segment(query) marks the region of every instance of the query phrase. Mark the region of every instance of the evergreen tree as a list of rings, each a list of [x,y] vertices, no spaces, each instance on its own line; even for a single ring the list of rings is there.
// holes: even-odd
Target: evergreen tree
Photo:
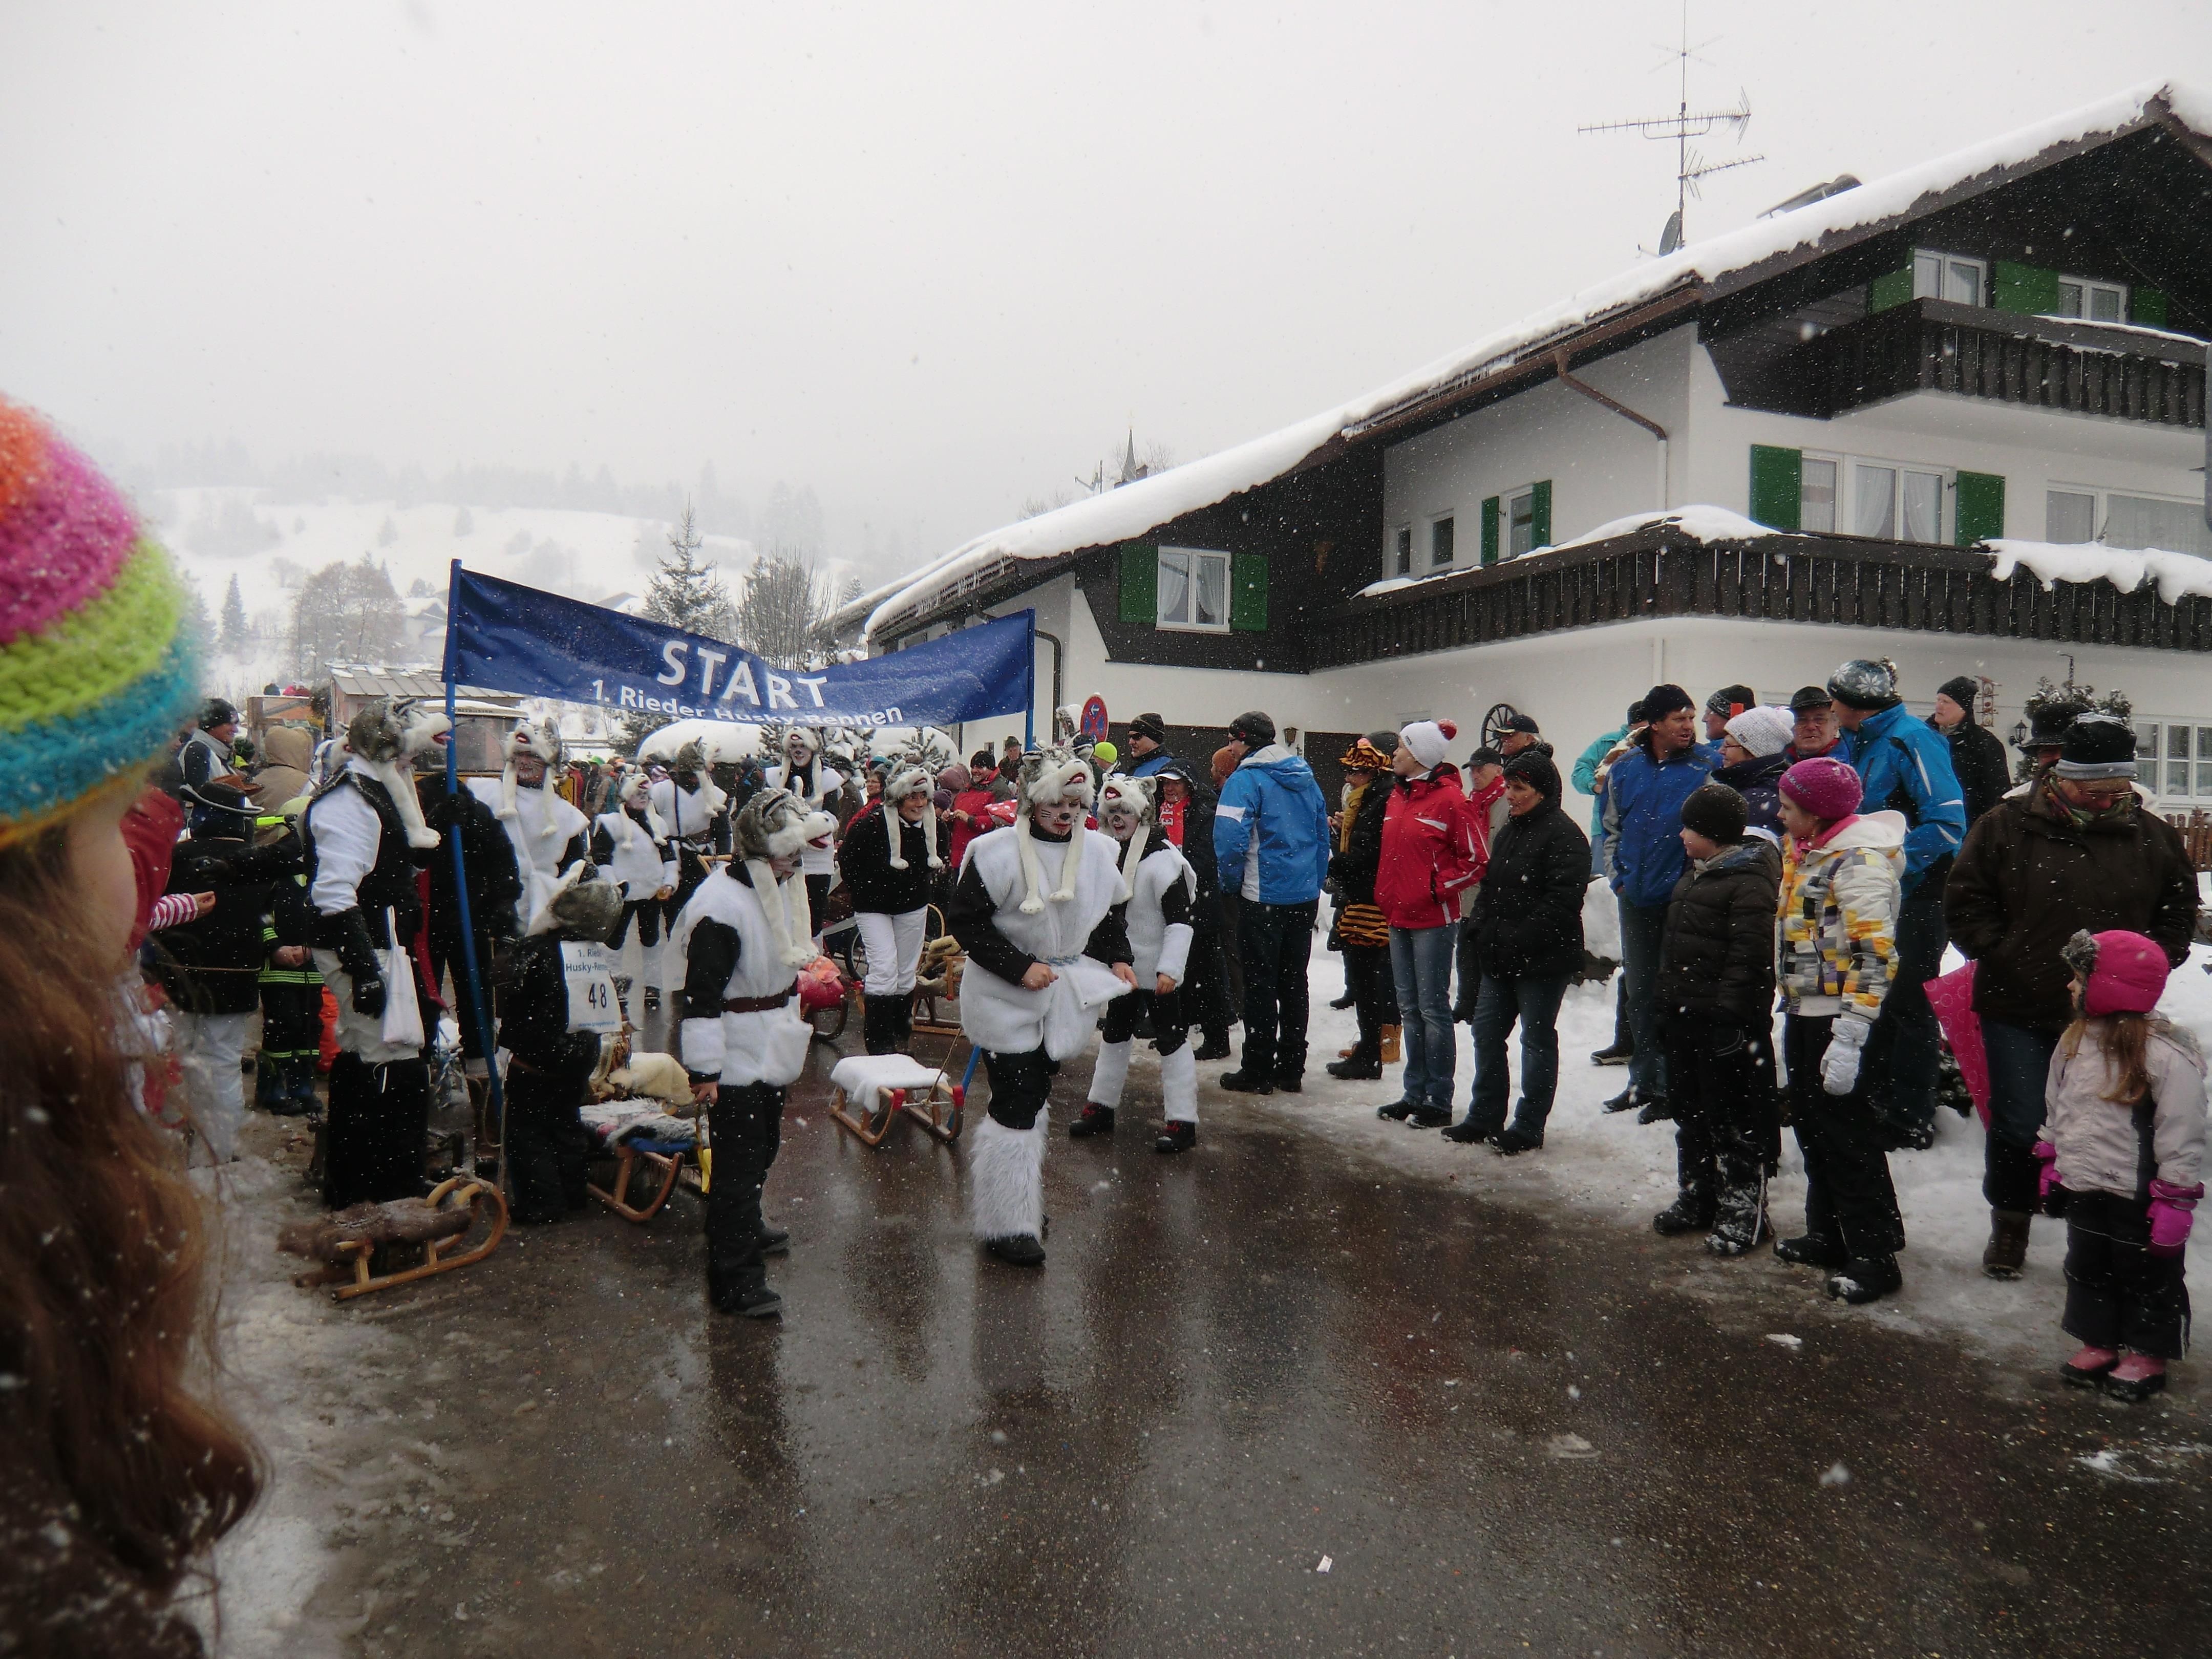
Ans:
[[[737,635],[736,614],[715,566],[699,560],[703,541],[697,530],[695,513],[688,501],[678,520],[667,534],[669,548],[648,587],[642,613],[650,620],[718,640],[732,641]],[[623,716],[623,738],[631,754],[649,733],[672,722],[667,716],[637,711]]]
[[[227,653],[244,650],[246,643],[247,629],[239,576],[234,572],[230,579],[221,610],[219,648]]]

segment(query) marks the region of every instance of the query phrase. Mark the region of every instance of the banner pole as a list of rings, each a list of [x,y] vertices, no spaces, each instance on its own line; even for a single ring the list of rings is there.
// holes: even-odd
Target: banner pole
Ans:
[[[1026,681],[1024,751],[1036,748],[1034,726],[1036,689],[1036,641],[1035,610],[1031,608],[1024,613],[1027,620],[1028,652],[1026,657]]]
[[[503,1091],[489,1011],[483,993],[467,887],[465,856],[457,823],[448,821],[466,987],[487,1069],[488,1092],[492,1119],[499,1132],[499,1150],[495,1183],[503,1195],[507,1193],[507,1152]],[[453,676],[454,643],[452,635],[461,561],[453,559],[450,566],[447,639],[444,666],[445,711],[450,726],[446,751],[447,785],[449,799],[459,793],[455,681]]]

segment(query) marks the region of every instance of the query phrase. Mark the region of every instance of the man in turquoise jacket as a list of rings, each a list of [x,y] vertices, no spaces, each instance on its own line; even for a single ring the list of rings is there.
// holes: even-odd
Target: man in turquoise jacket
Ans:
[[[1243,969],[1245,1038],[1242,1066],[1218,1079],[1224,1090],[1258,1094],[1300,1091],[1306,1057],[1309,1006],[1308,966],[1319,896],[1329,853],[1327,805],[1305,761],[1276,739],[1275,726],[1268,714],[1255,710],[1238,716],[1229,730],[1243,757],[1221,790],[1213,824],[1214,844],[1222,890],[1239,890],[1238,938]]]
[[[1610,843],[1606,823],[1606,799],[1597,778],[1598,768],[1612,748],[1641,721],[1641,703],[1630,704],[1622,726],[1601,736],[1586,747],[1572,769],[1571,780],[1575,789],[1594,797],[1589,836],[1591,848],[1591,870],[1593,877],[1610,877]],[[1591,1054],[1592,1063],[1601,1065],[1626,1065],[1633,1054],[1633,1038],[1629,1018],[1625,972],[1616,978],[1616,1006],[1613,1038],[1607,1047]]]
[[[1863,782],[1863,812],[1896,810],[1906,819],[1905,865],[1895,936],[1898,957],[1891,988],[1869,1038],[1864,1059],[1869,1098],[1888,1129],[1894,1147],[1924,1149],[1932,1144],[1939,1049],[1939,1026],[1922,987],[1938,975],[1948,934],[1942,906],[1945,880],[1966,831],[1965,805],[1946,738],[1906,710],[1897,690],[1895,667],[1886,661],[1853,659],[1839,667],[1827,683],[1838,721],[1851,741],[1850,762]]]

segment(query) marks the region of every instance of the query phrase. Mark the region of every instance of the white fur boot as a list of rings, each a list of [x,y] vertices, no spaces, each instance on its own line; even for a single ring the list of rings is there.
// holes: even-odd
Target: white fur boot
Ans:
[[[1196,1123],[1196,1063],[1193,1048],[1187,1040],[1184,1044],[1161,1060],[1162,1087],[1166,1121]]]
[[[1125,1040],[1119,1042],[1102,1042],[1094,1066],[1087,1098],[1091,1103],[1110,1109],[1117,1108],[1123,1091],[1133,1050],[1133,1040]]]
[[[1039,1238],[1042,1227],[1042,1168],[1048,1126],[1042,1111],[1029,1131],[1010,1129],[985,1114],[975,1121],[969,1158],[972,1217],[975,1237],[985,1241],[1018,1237]]]

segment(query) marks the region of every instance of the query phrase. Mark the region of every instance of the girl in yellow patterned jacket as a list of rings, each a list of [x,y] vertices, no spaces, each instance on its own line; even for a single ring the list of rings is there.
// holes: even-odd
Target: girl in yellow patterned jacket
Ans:
[[[1797,763],[1780,778],[1780,814],[1786,834],[1778,922],[1778,981],[1788,1003],[1784,1042],[1792,1121],[1808,1174],[1806,1233],[1776,1246],[1783,1260],[1828,1269],[1827,1292],[1852,1304],[1871,1302],[1898,1289],[1902,1280],[1894,1258],[1905,1242],[1879,1121],[1867,1098],[1859,1068],[1866,1039],[1887,994],[1896,962],[1895,939],[1905,824],[1893,811],[1857,816],[1863,787],[1850,765],[1823,756]]]

